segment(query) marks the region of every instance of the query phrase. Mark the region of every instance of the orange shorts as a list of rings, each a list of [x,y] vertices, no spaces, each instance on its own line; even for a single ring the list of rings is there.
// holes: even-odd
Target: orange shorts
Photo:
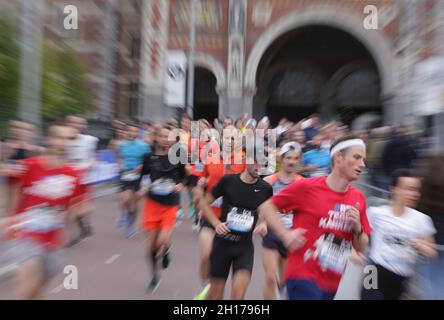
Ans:
[[[143,229],[148,231],[153,230],[171,230],[174,228],[176,221],[176,216],[179,209],[179,205],[171,206],[166,206],[159,203],[151,199],[147,199],[144,203],[143,215],[141,221]]]

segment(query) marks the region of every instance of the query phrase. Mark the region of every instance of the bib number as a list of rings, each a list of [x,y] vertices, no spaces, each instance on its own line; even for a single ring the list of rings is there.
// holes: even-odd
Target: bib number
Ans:
[[[19,224],[18,229],[25,231],[32,232],[47,233],[59,229],[63,228],[64,224],[63,214],[55,208],[49,207],[36,207],[26,211],[22,215],[23,221]]]
[[[336,237],[332,234],[325,234],[323,237],[322,242],[318,244],[319,246],[319,264],[322,270],[324,271],[328,269],[336,273],[341,274],[344,272],[352,249],[350,242]]]
[[[252,229],[254,222],[254,217],[253,213],[249,210],[239,210],[239,208],[233,207],[231,211],[228,213],[227,218],[227,226],[230,230],[240,232],[250,232]]]
[[[284,214],[280,213],[280,221],[283,226],[287,229],[291,229],[293,225],[293,214]]]
[[[195,171],[198,172],[203,172],[204,168],[204,164],[202,163],[197,163],[195,166]]]
[[[170,179],[159,179],[152,183],[150,190],[151,194],[156,195],[162,196],[166,196],[172,193],[175,187],[175,183]]]
[[[140,176],[139,175],[139,174],[132,172],[128,172],[130,173],[126,173],[122,174],[121,180],[130,182],[138,180]]]

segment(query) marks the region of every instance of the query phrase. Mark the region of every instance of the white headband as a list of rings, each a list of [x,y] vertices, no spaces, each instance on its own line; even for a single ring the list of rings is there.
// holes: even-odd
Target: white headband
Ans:
[[[301,151],[301,148],[299,144],[295,142],[289,142],[285,144],[284,144],[280,150],[280,151],[279,155],[282,156],[286,153],[290,151],[294,151],[298,153],[302,152]]]
[[[347,140],[339,143],[332,149],[330,153],[330,157],[333,158],[334,154],[348,148],[356,146],[366,148],[366,146],[363,140],[359,139],[350,139],[352,140]]]

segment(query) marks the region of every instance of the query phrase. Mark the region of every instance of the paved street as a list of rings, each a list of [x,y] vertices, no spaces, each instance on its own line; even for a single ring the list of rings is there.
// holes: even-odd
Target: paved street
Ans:
[[[63,286],[64,274],[60,274],[52,280],[47,288],[44,299],[65,299],[69,300],[84,299],[135,299],[139,300],[148,299],[192,299],[200,288],[198,273],[199,254],[198,249],[198,235],[191,230],[191,221],[184,221],[175,230],[172,251],[172,264],[163,274],[160,288],[153,294],[146,294],[145,290],[149,277],[149,270],[145,261],[145,249],[144,234],[140,233],[131,240],[123,238],[122,230],[118,230],[113,226],[118,214],[118,204],[116,196],[112,195],[101,198],[96,201],[96,210],[92,218],[95,231],[94,236],[66,251],[66,255],[63,265],[73,265],[77,267],[79,278],[79,290],[66,290]],[[256,245],[255,262],[252,280],[246,299],[262,299],[263,270],[259,247],[261,239],[255,238]],[[347,274],[339,292],[337,298],[352,299],[356,297],[357,286],[351,285],[359,274],[359,270],[353,268]],[[11,298],[12,281],[3,281],[0,285],[0,299],[6,299]],[[229,285],[225,296],[229,296]]]

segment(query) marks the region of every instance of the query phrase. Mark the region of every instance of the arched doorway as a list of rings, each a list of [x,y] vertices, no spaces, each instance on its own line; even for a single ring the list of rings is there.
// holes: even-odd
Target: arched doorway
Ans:
[[[212,72],[205,68],[201,67],[196,67],[195,70],[194,93],[194,105],[193,116],[195,120],[203,118],[207,120],[212,123],[214,119],[218,117],[219,98],[216,89],[217,81],[215,76]]]
[[[368,112],[382,113],[381,82],[377,66],[371,54],[362,43],[346,32],[329,26],[311,25],[298,28],[286,33],[274,41],[263,54],[258,66],[256,76],[257,93],[253,101],[255,117],[259,117],[266,113],[274,124],[283,116],[295,122],[317,111],[324,120],[336,118],[349,125],[353,119],[361,114]]]

